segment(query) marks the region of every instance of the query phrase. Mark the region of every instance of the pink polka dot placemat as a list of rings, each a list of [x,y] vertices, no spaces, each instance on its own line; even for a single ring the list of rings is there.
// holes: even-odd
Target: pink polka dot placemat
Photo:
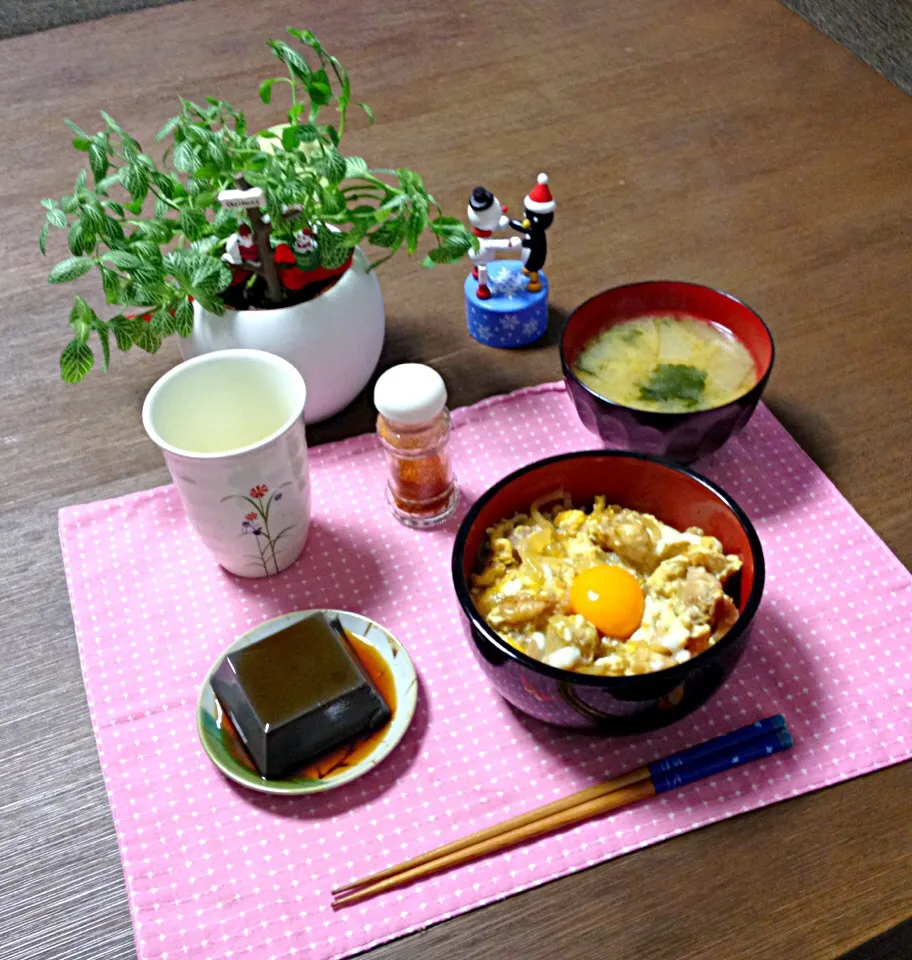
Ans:
[[[612,741],[556,730],[518,716],[491,690],[466,645],[448,570],[456,519],[435,532],[409,531],[387,515],[384,499],[385,468],[374,437],[364,436],[312,450],[314,524],[303,558],[282,576],[242,581],[222,571],[192,536],[173,486],[60,511],[60,533],[88,700],[122,857],[140,958],[325,958],[345,956],[494,900],[691,829],[904,760],[912,753],[910,695],[910,575],[767,410],[760,408],[743,434],[698,467],[739,500],[758,528],[767,557],[768,579],[751,644],[733,676],[711,701],[682,723],[649,735]],[[282,612],[313,607],[344,607],[381,621],[408,647],[420,676],[420,701],[412,727],[396,751],[368,776],[336,791],[298,799],[259,795],[230,784],[209,762],[196,738],[195,711],[198,688],[212,662],[237,635]],[[337,912],[330,909],[330,888],[704,739],[776,712],[785,713],[796,742],[793,751]],[[505,473],[541,457],[594,446],[560,384],[548,384],[455,411],[453,449],[466,505]]]

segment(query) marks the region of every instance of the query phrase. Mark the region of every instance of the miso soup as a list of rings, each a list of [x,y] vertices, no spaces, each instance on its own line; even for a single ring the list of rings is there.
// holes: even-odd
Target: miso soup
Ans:
[[[625,321],[599,333],[585,345],[574,366],[574,373],[586,386],[607,399],[632,408],[662,412],[689,412],[722,406],[743,395],[756,384],[758,377],[754,362],[746,347],[729,332],[711,323],[686,316],[656,315]]]

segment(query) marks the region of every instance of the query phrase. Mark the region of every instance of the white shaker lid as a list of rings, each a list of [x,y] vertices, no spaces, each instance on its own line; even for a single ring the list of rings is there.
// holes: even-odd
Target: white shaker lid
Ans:
[[[374,388],[374,403],[380,415],[389,420],[410,425],[426,422],[439,414],[446,404],[447,394],[443,379],[438,372],[425,364],[407,363],[392,367],[380,376]]]

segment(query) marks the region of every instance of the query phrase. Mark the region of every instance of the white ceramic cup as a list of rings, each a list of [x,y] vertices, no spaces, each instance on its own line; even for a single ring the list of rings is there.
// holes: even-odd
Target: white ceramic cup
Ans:
[[[277,574],[295,562],[304,548],[310,521],[310,489],[304,420],[305,382],[293,365],[278,356],[255,349],[220,350],[182,363],[155,382],[143,405],[143,424],[149,436],[162,451],[193,528],[221,566],[237,576],[259,578]]]

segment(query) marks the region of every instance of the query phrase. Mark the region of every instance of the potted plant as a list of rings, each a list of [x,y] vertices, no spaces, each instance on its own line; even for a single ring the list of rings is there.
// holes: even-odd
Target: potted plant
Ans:
[[[323,419],[345,406],[367,383],[379,359],[384,329],[383,303],[374,268],[403,246],[412,255],[425,233],[437,242],[423,261],[428,266],[460,259],[477,242],[457,219],[443,216],[419,175],[408,169],[371,169],[363,158],[341,154],[340,144],[353,107],[373,120],[369,106],[352,99],[348,72],[309,30],[287,30],[298,45],[270,39],[269,46],[288,74],[260,84],[260,100],[270,104],[274,90],[285,86],[291,99],[285,125],[250,133],[243,113],[224,101],[208,97],[203,105],[181,99],[181,111],[164,124],[156,139],[168,145],[159,163],[107,113],[102,112],[105,128],[91,135],[69,121],[75,148],[89,156],[71,194],[41,201],[47,212],[38,243],[44,254],[51,227],[66,231],[70,255],[51,269],[50,283],[69,282],[97,269],[103,293],[114,314],[104,320],[83,297],[76,296],[69,320],[73,335],[59,359],[63,380],[73,383],[85,377],[95,363],[93,348],[100,349],[103,368],[109,368],[111,338],[121,352],[136,347],[154,354],[165,337],[178,333],[184,357],[232,346],[254,347],[282,355],[299,368],[308,386],[308,421]],[[381,253],[372,263],[360,247],[368,243]]]

